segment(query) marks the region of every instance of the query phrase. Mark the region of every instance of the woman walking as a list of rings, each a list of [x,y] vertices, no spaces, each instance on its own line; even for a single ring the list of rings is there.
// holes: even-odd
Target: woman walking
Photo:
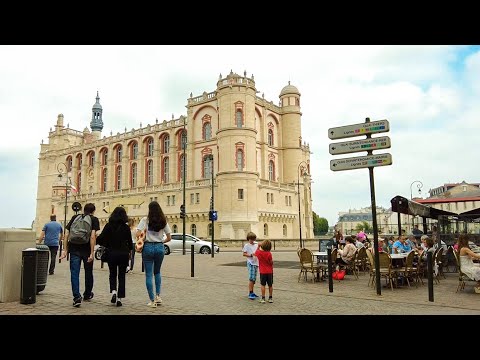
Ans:
[[[125,296],[125,279],[126,269],[128,265],[131,249],[133,248],[132,243],[130,227],[127,225],[128,217],[123,207],[116,207],[113,211],[108,222],[103,229],[101,234],[97,238],[97,244],[105,246],[108,253],[107,258],[109,269],[109,275],[110,291],[112,295],[111,302],[117,306],[122,306],[122,300]],[[118,277],[118,289],[117,286],[117,275]]]
[[[147,305],[151,307],[156,307],[162,303],[160,296],[161,288],[161,266],[164,258],[165,250],[163,244],[171,240],[171,230],[168,224],[165,216],[160,206],[156,200],[149,203],[149,211],[147,217],[142,218],[137,228],[137,237],[146,231],[142,255],[146,278],[146,286],[150,301]],[[152,277],[155,277],[155,294],[153,290],[153,282]],[[164,234],[166,237],[164,241]]]

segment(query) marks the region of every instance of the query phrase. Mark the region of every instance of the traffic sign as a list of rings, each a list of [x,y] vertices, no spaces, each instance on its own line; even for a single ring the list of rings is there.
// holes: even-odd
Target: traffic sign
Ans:
[[[346,158],[331,160],[330,163],[330,169],[333,171],[351,170],[353,169],[373,167],[391,165],[392,163],[392,159],[391,154],[387,153],[382,154],[370,155],[365,156]]]
[[[330,128],[328,131],[328,135],[330,139],[339,139],[352,137],[370,134],[388,132],[389,130],[389,124],[388,120],[378,120],[380,121],[368,122],[340,127]]]
[[[386,136],[379,137],[359,140],[345,142],[333,143],[329,144],[329,151],[332,155],[349,153],[365,151],[386,149],[391,147],[390,137]]]

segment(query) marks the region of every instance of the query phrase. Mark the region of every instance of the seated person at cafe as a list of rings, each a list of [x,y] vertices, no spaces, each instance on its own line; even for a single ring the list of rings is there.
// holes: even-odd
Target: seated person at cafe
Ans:
[[[389,249],[387,244],[386,243],[385,239],[381,238],[378,238],[378,248],[379,252],[384,252],[389,253]],[[371,249],[375,248],[372,245]]]
[[[364,247],[364,243],[362,241],[361,242],[359,238],[354,235],[351,236],[354,241],[354,243],[357,249],[358,248]]]
[[[346,265],[350,264],[356,251],[357,250],[352,237],[350,236],[346,236],[348,237],[345,237],[346,244],[344,248],[338,250],[338,254],[341,256],[336,258],[336,264],[345,265]]]
[[[392,249],[392,254],[396,254],[408,252],[412,250],[412,248],[406,242],[405,236],[403,235],[401,235],[397,241],[393,244]]]
[[[406,241],[405,243],[409,245],[412,250],[418,249],[417,248],[417,244],[415,238],[415,236],[414,235],[410,235]]]

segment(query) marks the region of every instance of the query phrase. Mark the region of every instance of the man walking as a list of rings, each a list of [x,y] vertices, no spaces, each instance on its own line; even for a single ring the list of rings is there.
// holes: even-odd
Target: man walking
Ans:
[[[59,244],[59,242],[63,240],[63,229],[60,223],[56,222],[56,215],[52,214],[50,217],[50,221],[43,226],[41,234],[36,244],[41,244],[43,240],[45,244],[49,249],[50,253],[50,257],[49,276],[54,274],[56,260]]]

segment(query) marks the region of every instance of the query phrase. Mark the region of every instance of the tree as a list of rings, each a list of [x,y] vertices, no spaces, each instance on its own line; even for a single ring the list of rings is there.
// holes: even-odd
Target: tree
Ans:
[[[326,218],[319,217],[314,211],[313,213],[314,235],[320,235],[324,234],[328,232],[328,226],[329,228],[328,222]]]
[[[357,224],[355,228],[356,231],[359,232],[363,230],[363,231],[367,233],[372,231],[372,229],[369,223],[365,221],[361,221],[363,222]]]

